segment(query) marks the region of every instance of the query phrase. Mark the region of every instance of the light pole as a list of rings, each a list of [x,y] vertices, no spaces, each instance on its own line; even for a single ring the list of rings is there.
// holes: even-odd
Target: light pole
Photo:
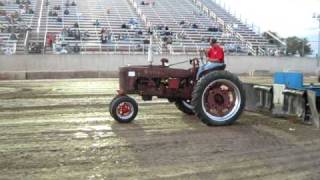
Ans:
[[[320,14],[316,14],[316,12],[313,16],[313,19],[317,20],[319,24],[318,31],[319,31],[318,34],[319,32],[318,37],[318,46],[317,61],[317,66],[319,66],[320,56]]]

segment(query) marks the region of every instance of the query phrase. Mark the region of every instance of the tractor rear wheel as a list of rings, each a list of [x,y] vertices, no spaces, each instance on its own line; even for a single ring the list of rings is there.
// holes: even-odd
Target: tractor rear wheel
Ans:
[[[199,80],[194,89],[192,96],[192,101],[191,103],[194,108],[194,111],[197,117],[202,120],[202,122],[210,126],[214,125],[216,126],[229,125],[235,122],[239,117],[243,111],[245,104],[245,93],[243,89],[241,81],[234,75],[229,72],[225,71],[216,71],[208,74],[204,76]]]
[[[188,115],[194,115],[193,108],[191,104],[191,101],[189,100],[177,100],[176,102],[175,100],[175,104],[178,109],[184,113]]]
[[[138,106],[137,102],[133,99],[127,96],[117,96],[111,101],[109,109],[110,113],[110,114],[117,122],[122,123],[129,123],[134,120],[138,112]]]

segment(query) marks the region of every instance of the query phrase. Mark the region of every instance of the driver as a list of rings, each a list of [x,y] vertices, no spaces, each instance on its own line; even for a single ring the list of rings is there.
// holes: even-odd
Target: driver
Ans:
[[[217,41],[217,39],[211,39],[210,43],[211,47],[205,52],[206,56],[207,56],[208,62],[202,66],[200,68],[198,72],[198,76],[196,77],[199,77],[200,73],[207,70],[220,66],[224,65],[224,52],[223,48],[221,48]]]

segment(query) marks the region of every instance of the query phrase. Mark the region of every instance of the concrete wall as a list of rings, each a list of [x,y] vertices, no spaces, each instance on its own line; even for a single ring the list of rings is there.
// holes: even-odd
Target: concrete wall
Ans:
[[[140,55],[18,55],[16,56],[0,56],[0,79],[7,79],[14,78],[23,79],[24,75],[28,79],[32,79],[31,75],[38,74],[33,78],[41,78],[42,74],[46,78],[50,78],[51,74],[55,74],[70,73],[67,76],[74,77],[102,77],[109,76],[117,72],[119,66],[147,64],[146,56]],[[227,56],[226,59],[227,69],[232,72],[238,74],[249,73],[258,70],[266,70],[272,72],[278,71],[295,70],[310,74],[316,73],[318,69],[316,59],[303,58],[273,57],[232,56]],[[171,63],[183,61],[191,58],[194,56],[169,56],[168,58]],[[155,64],[159,64],[162,56],[154,56]],[[190,65],[186,63],[187,64],[176,66],[179,67],[186,68]],[[87,75],[81,75],[81,72],[86,72]],[[74,75],[77,71],[78,76]],[[58,76],[52,78],[60,78]]]

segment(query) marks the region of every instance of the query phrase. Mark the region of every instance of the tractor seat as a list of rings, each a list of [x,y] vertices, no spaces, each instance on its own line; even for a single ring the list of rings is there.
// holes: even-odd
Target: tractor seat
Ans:
[[[200,67],[197,73],[197,79],[199,79],[202,75],[208,73],[206,72],[217,71],[225,70],[226,66],[226,64],[222,63],[224,64],[207,64]]]
[[[227,65],[223,63],[223,64],[220,65],[212,69],[213,70],[225,70],[226,66]]]

